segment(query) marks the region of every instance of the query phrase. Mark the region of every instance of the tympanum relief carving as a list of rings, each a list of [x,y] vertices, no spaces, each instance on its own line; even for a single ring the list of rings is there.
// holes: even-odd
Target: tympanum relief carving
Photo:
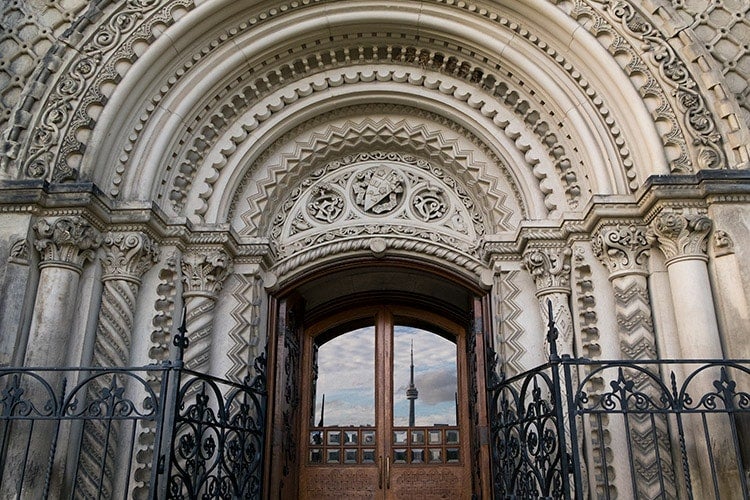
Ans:
[[[363,153],[329,163],[316,170],[293,191],[275,217],[272,236],[277,243],[279,256],[286,257],[313,246],[354,237],[388,235],[425,240],[438,245],[442,244],[468,254],[476,254],[485,231],[481,216],[474,201],[462,187],[442,169],[425,160],[395,153]]]

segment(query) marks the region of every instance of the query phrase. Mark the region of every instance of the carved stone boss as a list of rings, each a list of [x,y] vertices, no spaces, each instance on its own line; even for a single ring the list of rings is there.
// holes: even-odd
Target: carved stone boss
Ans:
[[[192,370],[207,369],[210,355],[211,335],[216,300],[225,280],[231,271],[232,265],[231,260],[227,254],[221,250],[212,249],[207,251],[194,250],[183,255],[181,264],[184,288],[183,294],[187,315],[186,322],[187,334],[190,344],[185,353],[185,367]]]
[[[557,347],[559,354],[574,354],[572,316],[568,299],[571,292],[570,285],[570,259],[571,251],[569,247],[562,245],[541,246],[530,245],[523,254],[523,266],[531,274],[535,281],[542,317],[545,323],[548,321],[547,300],[551,301],[553,308],[553,314],[559,334]]]

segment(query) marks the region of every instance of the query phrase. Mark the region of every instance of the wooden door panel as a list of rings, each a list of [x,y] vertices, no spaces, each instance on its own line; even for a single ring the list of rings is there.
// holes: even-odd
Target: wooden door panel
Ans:
[[[329,336],[330,323],[311,326],[306,335],[303,383],[303,414],[307,415],[302,427],[304,442],[300,460],[299,499],[471,499],[472,482],[466,378],[466,361],[464,351],[466,331],[426,312],[419,315],[396,314],[388,307],[362,308],[373,323],[365,327],[358,321],[355,329],[343,331],[334,337]],[[368,419],[360,422],[347,413],[324,413],[323,399],[329,403],[337,401],[329,382],[323,383],[324,366],[345,366],[347,371],[337,375],[339,381],[357,370],[343,363],[343,352],[358,360],[374,358],[372,365],[359,360],[359,367],[367,365],[375,377],[362,386],[374,387],[374,422]],[[429,413],[414,415],[415,351],[423,360],[436,373],[450,370],[452,356],[455,375],[453,386],[439,377],[440,400],[430,400]],[[418,317],[420,325],[435,325],[443,334],[419,327],[401,327],[399,335],[410,337],[410,345],[401,340],[395,345],[397,322],[409,317]],[[398,398],[407,399],[413,393],[405,419],[403,405],[397,412],[394,403]],[[437,343],[453,343],[453,353],[425,340],[434,335]],[[446,409],[441,406],[446,390],[452,394]],[[350,335],[346,345],[332,342]],[[397,367],[393,364],[396,354],[402,355]],[[430,393],[425,386],[422,395],[426,401]],[[323,343],[316,344],[314,338],[320,334]],[[435,393],[438,382],[432,381],[431,390]],[[359,347],[355,352],[351,346],[354,339]],[[407,381],[403,376],[404,372],[410,374]],[[405,382],[411,388],[404,392]],[[397,382],[394,373],[400,374]],[[327,390],[329,399],[323,397]]]
[[[300,487],[300,498],[312,500],[372,499],[382,498],[382,490],[378,489],[379,476],[379,470],[377,466],[370,467],[360,466],[337,466],[333,467],[321,466],[307,467],[304,475],[302,475]]]
[[[411,465],[406,467],[391,466],[390,483],[386,498],[399,499],[414,499],[427,500],[450,499],[471,499],[471,477],[466,467],[460,466],[424,466],[420,467]]]

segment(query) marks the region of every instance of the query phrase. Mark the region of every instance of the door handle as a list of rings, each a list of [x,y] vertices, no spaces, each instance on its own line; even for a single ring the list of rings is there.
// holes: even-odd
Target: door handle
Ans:
[[[390,489],[390,456],[386,456],[386,489]]]
[[[382,489],[383,487],[383,457],[379,455],[378,464],[378,489]]]

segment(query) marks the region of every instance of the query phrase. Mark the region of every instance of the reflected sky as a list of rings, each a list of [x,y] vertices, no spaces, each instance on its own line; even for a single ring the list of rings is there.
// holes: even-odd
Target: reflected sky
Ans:
[[[410,347],[412,340],[414,347],[415,383],[420,395],[415,403],[416,425],[423,426],[437,424],[456,425],[455,397],[456,389],[456,344],[429,332],[411,327],[395,326],[394,334],[394,426],[407,426],[409,407],[405,392],[409,383]],[[340,336],[322,345],[318,353],[319,377],[317,387],[314,423],[318,424],[321,414],[321,398],[325,394],[325,426],[374,425],[375,416],[374,403],[374,327],[366,327]]]

